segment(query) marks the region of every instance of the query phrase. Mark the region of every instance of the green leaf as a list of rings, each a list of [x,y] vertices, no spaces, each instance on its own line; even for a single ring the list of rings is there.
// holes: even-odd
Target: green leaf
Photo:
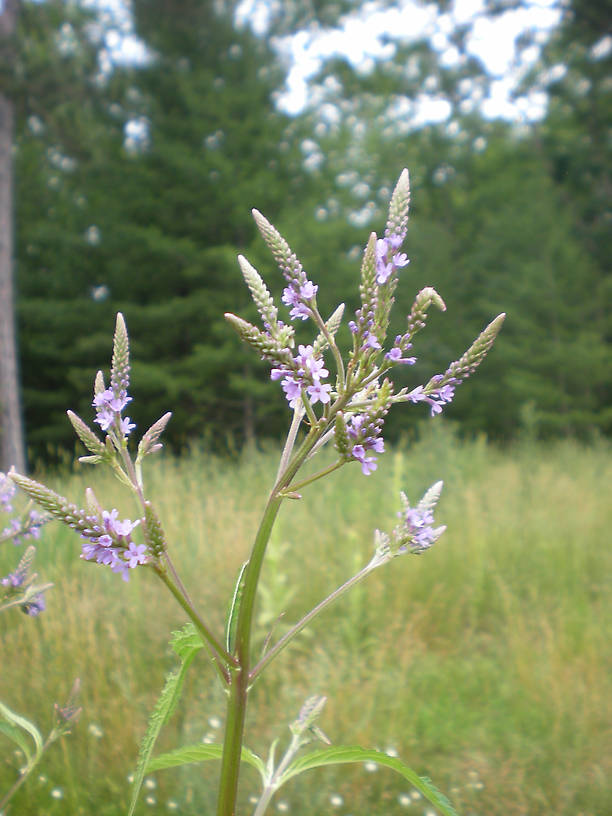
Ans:
[[[226,649],[232,655],[235,645],[235,638],[238,619],[245,581],[245,572],[249,562],[247,560],[241,566],[228,612],[225,635],[226,639]]]
[[[203,648],[203,644],[192,625],[188,624],[182,629],[174,633],[171,643],[174,650],[181,659],[181,667],[167,675],[165,684],[161,694],[150,717],[147,730],[141,743],[128,816],[133,816],[139,793],[154,746],[163,726],[167,723],[175,709],[181,694],[185,676],[191,662],[198,651]]]
[[[22,730],[11,724],[6,722],[0,722],[0,733],[3,734],[16,743],[25,755],[28,765],[32,762],[32,756],[30,746]]]
[[[0,722],[0,731],[15,741],[25,753],[29,766],[33,765],[41,758],[43,751],[43,738],[36,726],[25,718],[13,712],[0,701],[0,715],[6,722]],[[23,730],[31,736],[35,746],[35,754],[33,758],[27,742],[22,732]]]
[[[220,744],[211,744],[197,743],[199,744],[188,745],[160,755],[150,760],[145,769],[147,773],[191,763],[201,762],[216,759],[221,759],[224,747]],[[261,758],[244,746],[242,746],[241,760],[257,770],[265,782],[266,776],[265,765]]]
[[[311,769],[328,765],[372,761],[396,771],[415,787],[443,816],[458,816],[456,811],[446,797],[435,788],[429,779],[419,776],[400,760],[379,751],[365,749],[358,746],[335,746],[331,748],[314,751],[295,760],[284,773],[279,781],[278,788],[293,777]]]

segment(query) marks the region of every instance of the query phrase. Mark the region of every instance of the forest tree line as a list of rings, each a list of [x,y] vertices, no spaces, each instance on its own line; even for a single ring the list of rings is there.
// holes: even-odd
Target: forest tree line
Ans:
[[[114,24],[92,9],[58,0],[39,2],[20,3],[16,44],[2,68],[4,90],[15,103],[15,253],[18,339],[25,427],[31,456],[74,445],[65,410],[70,407],[89,422],[93,374],[108,363],[115,312],[124,312],[132,341],[133,418],[142,431],[168,409],[174,413],[166,438],[177,449],[198,438],[218,447],[280,435],[288,423],[287,405],[265,366],[244,348],[222,317],[227,310],[254,317],[235,257],[241,252],[256,266],[280,301],[282,279],[255,228],[250,210],[257,207],[284,235],[319,288],[320,311],[329,313],[342,301],[350,312],[357,308],[360,253],[371,230],[382,230],[391,187],[405,165],[412,175],[412,214],[405,249],[411,260],[397,289],[395,319],[399,332],[419,287],[433,284],[447,302],[447,313],[431,315],[429,331],[418,337],[416,366],[399,374],[406,384],[423,382],[458,357],[494,314],[508,312],[506,325],[480,376],[462,386],[447,413],[466,429],[506,440],[525,430],[538,436],[609,434],[612,429],[611,381],[610,172],[610,49],[605,52],[606,3],[573,0],[524,84],[543,88],[550,98],[544,119],[523,125],[485,119],[471,100],[481,97],[489,79],[472,57],[445,68],[427,41],[404,43],[365,76],[340,59],[326,63],[317,79],[317,100],[298,116],[283,115],[275,103],[286,72],[269,39],[316,23],[328,26],[331,4],[285,4],[266,38],[234,23],[236,3],[193,0],[132,0],[133,27],[150,54],[144,65],[109,64],[108,27]],[[398,102],[417,98],[424,88],[436,88],[452,105],[452,115],[441,124],[412,125],[410,110],[398,116]],[[419,405],[391,420],[386,435],[393,439],[427,412]],[[332,4],[335,18],[353,4]],[[455,38],[459,50],[465,46],[460,29]]]

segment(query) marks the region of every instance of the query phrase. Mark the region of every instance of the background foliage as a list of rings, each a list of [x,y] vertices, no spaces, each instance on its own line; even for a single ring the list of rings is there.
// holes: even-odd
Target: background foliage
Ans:
[[[406,374],[415,385],[459,355],[491,316],[503,310],[510,316],[483,375],[463,387],[448,412],[467,429],[507,440],[523,429],[540,436],[608,434],[612,428],[610,339],[609,210],[610,57],[593,49],[602,39],[605,4],[572,1],[524,86],[545,89],[551,100],[544,120],[523,126],[485,119],[465,95],[491,82],[479,63],[468,57],[462,28],[453,37],[466,59],[455,68],[445,67],[427,41],[403,44],[365,76],[341,58],[326,62],[315,82],[315,102],[296,118],[281,113],[275,104],[286,70],[270,41],[234,24],[235,3],[187,0],[133,0],[133,25],[150,55],[143,65],[112,64],[106,38],[113,24],[104,14],[59,0],[21,5],[17,58],[5,73],[17,108],[16,163],[18,318],[27,438],[32,456],[50,458],[55,448],[74,444],[64,411],[68,406],[88,417],[92,373],[105,362],[114,312],[124,311],[134,346],[135,421],[143,428],[170,407],[175,413],[167,437],[177,449],[203,434],[220,449],[256,438],[279,436],[286,425],[286,408],[264,367],[243,350],[221,317],[226,310],[249,312],[235,256],[243,251],[274,287],[281,281],[253,227],[249,209],[255,205],[283,232],[320,288],[320,301],[329,312],[342,300],[355,307],[359,250],[371,229],[381,229],[388,191],[404,165],[411,169],[414,208],[406,247],[411,261],[398,293],[398,328],[419,285],[436,285],[450,307],[415,351],[424,364]],[[271,22],[270,37],[334,23],[353,4],[282,4]],[[440,125],[420,124],[397,112],[397,103],[412,99],[432,87],[452,103],[452,117]],[[390,424],[386,435],[397,436],[410,420]],[[510,7],[491,2],[491,15]]]

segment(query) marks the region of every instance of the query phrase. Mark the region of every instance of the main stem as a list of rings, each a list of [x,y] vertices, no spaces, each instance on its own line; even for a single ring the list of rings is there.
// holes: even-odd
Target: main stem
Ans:
[[[236,649],[237,667],[230,667],[231,679],[227,713],[217,809],[217,816],[235,816],[235,812],[243,737],[246,714],[250,666],[250,651],[253,615],[258,583],[267,545],[283,498],[281,492],[291,481],[303,463],[320,434],[320,429],[312,428],[292,460],[275,484],[265,509],[255,540],[245,574],[245,580],[236,629]]]
[[[258,581],[265,552],[272,528],[283,498],[273,493],[267,505],[259,528],[245,576],[245,584],[238,618],[236,640],[236,654],[239,664],[238,668],[231,670],[230,696],[228,702],[217,812],[218,816],[235,816],[235,811],[243,736],[246,713],[250,665],[250,644],[252,628],[251,624]]]

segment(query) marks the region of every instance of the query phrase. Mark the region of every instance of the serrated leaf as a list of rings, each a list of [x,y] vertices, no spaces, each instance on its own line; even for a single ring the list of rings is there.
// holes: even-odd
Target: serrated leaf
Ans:
[[[189,624],[181,630],[175,633],[171,642],[174,650],[180,657],[182,662],[179,668],[167,675],[164,687],[153,711],[150,716],[147,730],[141,743],[128,816],[132,816],[136,806],[138,797],[152,752],[162,727],[166,724],[174,711],[181,694],[185,676],[191,662],[198,650],[204,647],[196,633],[197,643],[193,636],[195,631]]]
[[[188,745],[160,755],[150,760],[146,767],[146,772],[150,773],[168,768],[175,767],[185,764],[201,762],[216,759],[221,759],[224,747],[220,744],[209,744],[199,743],[192,745]],[[244,746],[242,746],[241,760],[257,770],[265,782],[266,772],[265,765],[261,758]]]
[[[283,774],[279,782],[279,787],[293,777],[312,769],[329,765],[371,761],[395,771],[402,776],[409,782],[444,816],[458,816],[457,812],[446,797],[436,789],[429,779],[420,776],[397,758],[391,757],[380,751],[365,749],[358,746],[333,746],[335,747],[315,751],[296,759]]]
[[[170,643],[173,650],[182,661],[191,655],[202,649],[204,645],[201,637],[192,623],[188,623],[180,629],[172,633],[172,637]]]
[[[34,742],[35,753],[33,758],[31,752],[26,746],[25,749],[19,740],[15,740],[20,744],[28,760],[28,765],[36,763],[40,758],[43,752],[43,738],[36,726],[24,717],[15,713],[0,701],[0,715],[11,728],[6,730],[3,728],[3,733],[14,738],[14,729],[20,729],[28,733]],[[24,736],[23,741],[27,744]],[[6,732],[11,730],[11,734]]]

